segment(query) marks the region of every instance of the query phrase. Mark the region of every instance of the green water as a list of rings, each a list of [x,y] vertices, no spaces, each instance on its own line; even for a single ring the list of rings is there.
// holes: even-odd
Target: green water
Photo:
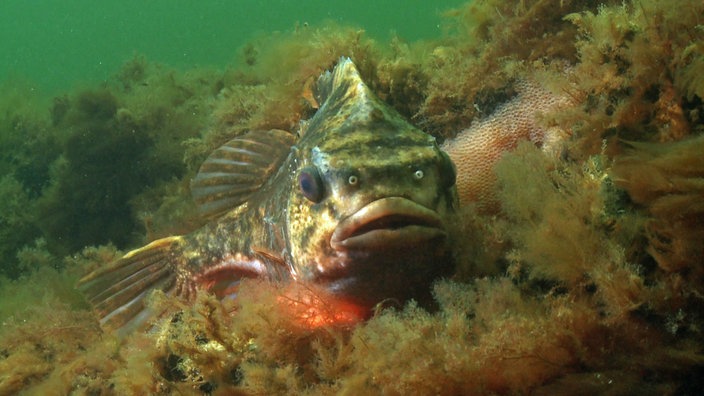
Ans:
[[[297,25],[308,24],[314,26],[328,20],[362,28],[372,37],[383,40],[393,33],[408,41],[437,37],[443,32],[441,12],[465,2],[461,0],[426,1],[422,0],[238,0],[187,1],[183,0],[119,0],[103,1],[81,0],[3,0],[0,5],[0,81],[10,78],[25,78],[42,92],[51,93],[68,89],[80,83],[92,84],[108,78],[126,60],[137,54],[145,55],[147,59],[180,68],[209,65],[222,66],[232,61],[242,45],[258,35],[276,31],[290,31]]]

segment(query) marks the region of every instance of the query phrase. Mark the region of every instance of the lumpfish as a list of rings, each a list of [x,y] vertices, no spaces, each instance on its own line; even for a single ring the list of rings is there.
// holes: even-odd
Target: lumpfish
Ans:
[[[80,280],[78,286],[93,306],[104,328],[128,331],[146,322],[145,297],[156,288],[186,299],[192,298],[199,287],[223,296],[235,293],[241,278],[256,277],[281,282],[303,282],[324,290],[332,296],[367,311],[383,300],[405,301],[429,299],[431,282],[449,274],[453,267],[452,240],[448,227],[458,205],[454,166],[448,155],[440,150],[434,138],[413,126],[371,92],[350,59],[342,58],[333,70],[322,73],[313,89],[314,98],[320,106],[314,115],[296,135],[282,130],[252,131],[233,139],[213,152],[202,165],[191,186],[193,196],[204,216],[211,218],[210,222],[190,234],[159,239],[89,274]]]

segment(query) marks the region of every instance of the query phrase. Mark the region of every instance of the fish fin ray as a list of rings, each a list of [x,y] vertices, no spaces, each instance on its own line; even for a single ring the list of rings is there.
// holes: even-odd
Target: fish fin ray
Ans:
[[[121,258],[85,276],[78,282],[77,287],[90,303],[97,315],[102,328],[107,331],[114,332],[120,335],[125,335],[143,326],[155,314],[148,310],[145,304],[146,297],[154,290],[161,290],[165,292],[171,292],[176,284],[177,277],[172,265],[171,252],[175,245],[184,242],[182,237],[176,236],[157,240],[139,249],[133,250]]]
[[[335,89],[340,85],[343,80],[352,76],[352,80],[361,82],[361,78],[356,67],[350,58],[344,56],[339,59],[337,64],[332,71],[326,71],[321,74],[318,79],[313,90],[313,95],[318,104],[322,106],[332,94]]]
[[[256,246],[252,246],[252,251],[259,261],[267,263],[270,272],[272,272],[271,277],[277,279],[284,279],[292,274],[293,274],[293,268],[286,261],[282,254],[278,254],[266,248]]]
[[[191,192],[201,214],[205,218],[215,218],[244,203],[274,175],[288,155],[296,137],[287,131],[272,129],[267,131],[252,131],[231,140],[211,153],[201,166],[198,173],[191,183]]]

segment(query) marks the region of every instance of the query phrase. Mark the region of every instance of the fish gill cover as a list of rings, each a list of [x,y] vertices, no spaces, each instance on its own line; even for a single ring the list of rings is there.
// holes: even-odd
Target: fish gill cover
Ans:
[[[693,394],[701,387],[704,209],[703,205],[704,37],[702,2],[682,1],[677,8],[660,1],[606,2],[576,1],[472,2],[447,14],[455,28],[443,39],[410,43],[373,41],[354,28],[321,25],[254,41],[242,49],[241,62],[229,69],[178,72],[136,56],[104,85],[56,96],[48,105],[21,84],[6,81],[0,101],[0,225],[1,294],[0,315],[0,393],[159,394],[379,394],[573,394],[576,388],[586,394]],[[116,259],[124,249],[155,238],[186,232],[202,224],[188,195],[188,183],[207,154],[227,140],[253,129],[295,129],[316,110],[309,83],[343,55],[352,58],[374,92],[415,124],[439,138],[469,139],[463,130],[489,137],[501,132],[527,106],[542,110],[524,126],[558,138],[557,144],[526,138],[497,161],[483,187],[497,204],[465,203],[458,218],[459,262],[453,278],[435,284],[436,313],[413,305],[379,309],[371,320],[353,327],[309,328],[298,320],[318,301],[306,298],[304,305],[267,282],[244,282],[237,299],[221,301],[202,292],[191,305],[155,293],[149,304],[170,312],[155,321],[152,329],[121,340],[102,332],[85,302],[72,286],[80,275]],[[544,95],[525,95],[525,83],[541,85],[555,98],[569,98],[557,112],[545,104]],[[459,163],[488,152],[471,145],[452,158]]]

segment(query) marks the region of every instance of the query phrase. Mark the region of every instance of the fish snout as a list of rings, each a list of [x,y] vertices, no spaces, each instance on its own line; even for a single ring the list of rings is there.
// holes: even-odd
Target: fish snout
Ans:
[[[346,250],[377,250],[415,246],[447,237],[447,233],[443,219],[437,212],[406,198],[400,197],[388,197],[373,201],[340,222],[333,232],[330,241],[331,247],[337,251]]]

